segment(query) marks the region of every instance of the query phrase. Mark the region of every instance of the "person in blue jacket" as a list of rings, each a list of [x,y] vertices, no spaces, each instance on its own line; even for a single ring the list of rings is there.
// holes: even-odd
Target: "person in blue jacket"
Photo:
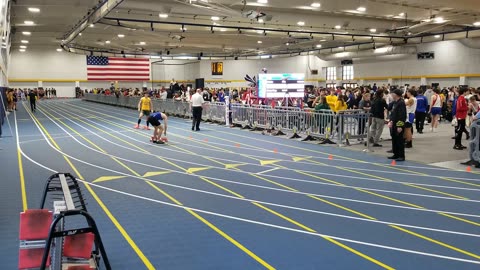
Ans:
[[[163,140],[161,136],[163,133],[166,137],[167,131],[167,116],[163,113],[159,112],[155,112],[147,118],[147,122],[153,126],[154,130],[152,138],[152,142],[155,143],[160,144],[164,144],[164,138]],[[164,128],[162,125],[160,121],[164,120]]]

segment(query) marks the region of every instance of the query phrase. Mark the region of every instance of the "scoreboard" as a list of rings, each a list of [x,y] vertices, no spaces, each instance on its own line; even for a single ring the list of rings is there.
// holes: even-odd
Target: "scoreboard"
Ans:
[[[299,73],[288,73],[284,74],[259,74],[258,81],[258,97],[261,98],[286,98],[284,97],[300,98],[304,97],[305,78],[305,74]]]

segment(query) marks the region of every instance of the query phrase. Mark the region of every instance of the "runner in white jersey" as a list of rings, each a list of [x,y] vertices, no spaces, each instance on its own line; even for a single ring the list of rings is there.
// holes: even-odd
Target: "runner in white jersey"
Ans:
[[[409,89],[406,93],[406,101],[405,99],[407,117],[406,119],[405,128],[405,132],[404,134],[405,138],[406,148],[412,148],[413,146],[412,139],[413,141],[413,135],[412,137],[413,129],[413,125],[415,117],[415,113],[417,105],[417,101],[415,97],[416,95],[416,91],[412,89]]]

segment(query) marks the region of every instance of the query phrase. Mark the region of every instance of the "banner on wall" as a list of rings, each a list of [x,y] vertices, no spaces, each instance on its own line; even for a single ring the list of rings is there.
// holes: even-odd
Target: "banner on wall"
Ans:
[[[222,76],[223,74],[223,62],[212,62],[211,65],[212,76]]]

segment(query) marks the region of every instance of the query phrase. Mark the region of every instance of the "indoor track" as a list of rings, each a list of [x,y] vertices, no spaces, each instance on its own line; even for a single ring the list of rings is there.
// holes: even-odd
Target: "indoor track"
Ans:
[[[23,155],[21,167],[24,173],[24,199],[19,198],[23,180],[8,184],[13,191],[8,196],[30,208],[37,208],[45,181],[54,172],[70,172],[87,183],[83,187],[89,211],[97,221],[113,269],[330,269],[408,269],[463,270],[480,268],[480,177],[476,174],[447,170],[416,163],[408,162],[392,166],[383,158],[343,149],[299,142],[216,125],[202,124],[200,132],[191,132],[191,123],[183,119],[170,118],[168,124],[169,145],[155,145],[149,142],[151,131],[132,129],[138,116],[136,111],[77,100],[69,101],[42,101],[37,104],[37,112],[31,115],[26,102],[11,119]],[[17,176],[18,170],[12,164],[2,163],[1,169]],[[10,254],[14,251],[16,242],[12,242]]]

